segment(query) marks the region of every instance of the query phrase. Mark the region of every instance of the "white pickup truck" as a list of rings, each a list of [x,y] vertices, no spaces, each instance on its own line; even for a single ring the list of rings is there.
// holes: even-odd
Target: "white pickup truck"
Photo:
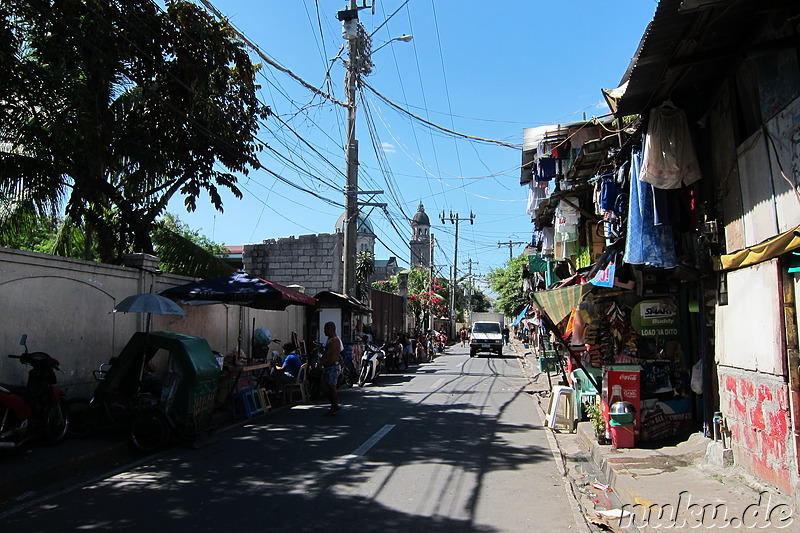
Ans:
[[[470,356],[474,357],[480,352],[493,352],[502,357],[503,343],[502,330],[500,322],[480,321],[475,321],[472,326],[470,336]]]

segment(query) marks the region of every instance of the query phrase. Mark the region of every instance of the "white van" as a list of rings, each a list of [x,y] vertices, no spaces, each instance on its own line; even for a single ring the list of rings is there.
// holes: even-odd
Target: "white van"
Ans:
[[[502,329],[501,324],[497,322],[481,321],[473,322],[470,335],[470,356],[474,357],[480,352],[493,352],[502,357],[503,344]]]

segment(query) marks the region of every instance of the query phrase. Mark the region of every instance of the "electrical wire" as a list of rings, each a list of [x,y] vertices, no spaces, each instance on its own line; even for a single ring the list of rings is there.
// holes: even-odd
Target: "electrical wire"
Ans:
[[[448,134],[484,143],[493,144],[517,150],[521,149],[522,144],[512,144],[497,140],[483,138],[457,132],[436,124],[418,116],[397,104],[377,91],[377,90],[367,83],[362,81],[362,85],[367,88],[382,100],[394,108],[426,125]]]

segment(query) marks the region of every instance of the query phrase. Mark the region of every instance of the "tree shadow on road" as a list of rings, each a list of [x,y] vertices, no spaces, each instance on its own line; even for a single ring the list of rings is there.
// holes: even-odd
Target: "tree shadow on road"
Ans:
[[[532,463],[552,460],[551,450],[523,438],[528,432],[546,430],[529,422],[514,422],[507,412],[521,408],[518,402],[530,402],[519,382],[490,369],[489,374],[460,390],[459,373],[447,374],[438,389],[398,395],[377,387],[342,391],[343,410],[336,417],[322,418],[323,404],[284,409],[225,431],[218,442],[200,450],[170,450],[129,472],[94,483],[6,518],[4,531],[67,531],[81,529],[145,531],[181,530],[216,531],[232,530],[311,531],[356,529],[360,531],[493,532],[496,527],[476,523],[475,510],[485,477],[494,473],[513,473]],[[408,509],[402,472],[420,472],[433,464],[448,475],[420,507]],[[448,497],[448,476],[465,479],[473,485],[461,501],[451,502],[458,512],[447,513],[437,505]],[[353,434],[362,442],[389,425],[394,425],[376,446],[362,454],[352,449]],[[449,386],[446,404],[431,402],[431,395]],[[512,394],[492,394],[498,385],[515,389]],[[395,375],[392,380],[397,385],[409,376]]]

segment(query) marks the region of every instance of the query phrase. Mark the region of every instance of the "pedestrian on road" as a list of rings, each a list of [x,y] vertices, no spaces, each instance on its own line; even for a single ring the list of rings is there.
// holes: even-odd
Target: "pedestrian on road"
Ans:
[[[337,381],[341,369],[339,364],[344,350],[344,346],[341,340],[336,333],[336,325],[332,322],[327,322],[324,326],[324,333],[328,338],[321,361],[323,368],[323,372],[321,380],[322,391],[329,397],[331,407],[323,416],[332,416],[341,409],[338,400]]]
[[[506,325],[502,330],[502,334],[505,346],[509,344],[509,339],[510,331],[509,329]]]
[[[461,347],[465,347],[468,338],[468,334],[466,328],[462,327],[460,331],[460,333]]]

